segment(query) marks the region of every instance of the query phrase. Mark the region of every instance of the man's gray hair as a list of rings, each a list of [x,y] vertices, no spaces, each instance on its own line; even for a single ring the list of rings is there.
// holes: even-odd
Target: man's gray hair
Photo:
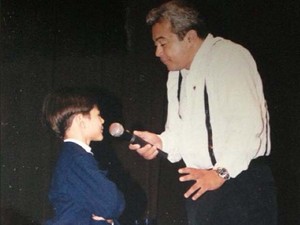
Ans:
[[[157,23],[164,21],[169,21],[171,25],[172,32],[176,34],[181,41],[189,30],[195,30],[200,38],[204,39],[208,33],[204,20],[200,18],[199,11],[195,8],[183,1],[175,0],[171,1],[167,2],[158,7],[151,10],[148,14],[146,18],[146,23],[151,26]]]

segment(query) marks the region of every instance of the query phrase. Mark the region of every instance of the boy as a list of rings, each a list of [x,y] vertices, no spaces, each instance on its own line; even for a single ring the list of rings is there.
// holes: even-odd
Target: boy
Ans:
[[[101,117],[99,108],[97,106],[97,99],[87,92],[77,90],[63,89],[52,93],[45,98],[43,106],[43,118],[45,122],[58,136],[64,140],[56,167],[53,176],[49,194],[49,198],[54,208],[55,216],[52,220],[47,221],[45,225],[96,225],[119,224],[116,219],[121,215],[125,205],[123,195],[117,188],[115,184],[106,177],[106,172],[99,169],[89,146],[91,141],[101,141],[103,138],[103,127],[104,119]]]

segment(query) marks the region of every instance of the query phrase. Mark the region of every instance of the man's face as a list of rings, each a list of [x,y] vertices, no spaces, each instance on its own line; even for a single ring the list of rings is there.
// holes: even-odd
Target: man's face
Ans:
[[[179,40],[176,34],[172,33],[171,29],[171,25],[169,21],[163,21],[157,23],[152,26],[152,36],[154,43],[156,47],[155,55],[160,58],[161,62],[166,65],[169,71],[175,71],[183,69],[189,69],[192,59],[191,46],[186,35],[183,40]]]

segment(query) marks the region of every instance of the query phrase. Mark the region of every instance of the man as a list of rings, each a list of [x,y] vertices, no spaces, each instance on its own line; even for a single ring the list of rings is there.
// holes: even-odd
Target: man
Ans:
[[[156,47],[156,56],[167,66],[169,73],[167,85],[168,91],[168,115],[165,130],[162,134],[158,135],[148,132],[135,131],[135,134],[154,145],[139,146],[131,144],[129,148],[136,151],[146,159],[154,159],[160,149],[168,153],[168,161],[175,162],[183,159],[187,167],[179,169],[180,182],[195,181],[185,193],[188,221],[190,225],[227,224],[233,225],[250,224],[276,224],[276,201],[274,184],[270,168],[264,163],[266,156],[270,154],[270,135],[268,113],[261,80],[256,68],[256,64],[250,53],[244,47],[219,37],[215,37],[207,31],[204,21],[200,19],[198,11],[183,2],[175,1],[170,1],[150,11],[147,17],[147,23],[152,26],[152,37]]]

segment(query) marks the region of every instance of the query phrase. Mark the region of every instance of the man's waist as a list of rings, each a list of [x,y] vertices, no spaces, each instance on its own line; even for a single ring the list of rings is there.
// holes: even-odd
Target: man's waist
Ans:
[[[268,156],[260,156],[256,158],[251,160],[249,167],[251,166],[260,165],[269,165],[269,162],[270,160]]]

